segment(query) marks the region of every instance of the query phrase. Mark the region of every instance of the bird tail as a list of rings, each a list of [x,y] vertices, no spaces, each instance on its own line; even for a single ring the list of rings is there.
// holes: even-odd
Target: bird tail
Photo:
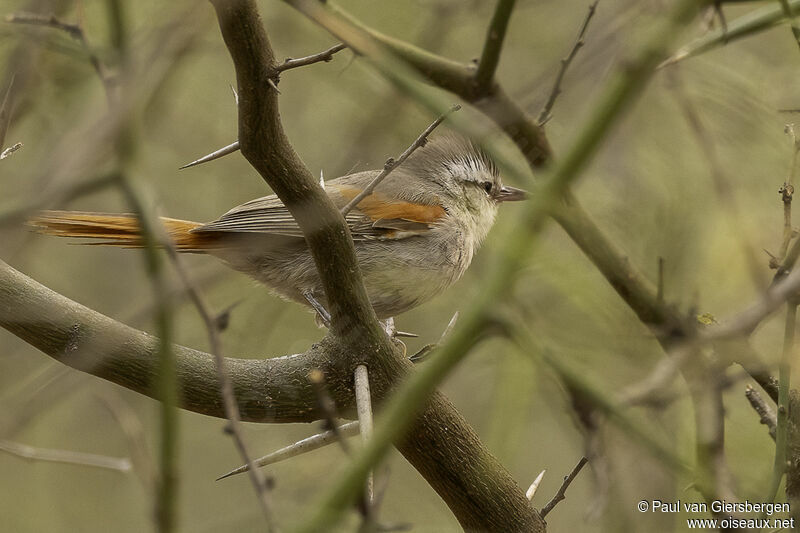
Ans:
[[[140,248],[144,246],[144,241],[141,235],[139,220],[135,214],[113,214],[72,211],[44,211],[27,221],[38,233],[57,236],[90,239],[96,239],[96,242],[86,242],[81,244],[105,245],[129,248]],[[169,218],[159,217],[162,224],[177,250],[183,252],[205,252],[211,244],[212,236],[201,233],[191,233],[202,223]]]

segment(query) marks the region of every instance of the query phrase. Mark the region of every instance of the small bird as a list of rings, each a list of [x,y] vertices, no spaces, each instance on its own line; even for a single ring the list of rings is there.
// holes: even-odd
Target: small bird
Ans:
[[[502,185],[498,169],[489,156],[471,141],[451,134],[445,134],[431,139],[390,174],[346,215],[366,289],[377,316],[382,319],[393,317],[423,303],[442,292],[462,276],[493,224],[500,202],[524,200],[526,191]],[[270,287],[281,297],[311,306],[325,323],[329,321],[325,296],[314,262],[300,229],[291,214],[277,196],[272,195],[253,200],[233,208],[218,219],[206,224],[161,217],[163,225],[178,252],[209,254]],[[143,247],[136,215],[62,211],[45,211],[28,221],[38,232],[52,235],[100,240],[88,243],[127,247]],[[374,170],[350,174],[324,183],[325,190],[336,206],[342,208],[368,186],[381,171]]]

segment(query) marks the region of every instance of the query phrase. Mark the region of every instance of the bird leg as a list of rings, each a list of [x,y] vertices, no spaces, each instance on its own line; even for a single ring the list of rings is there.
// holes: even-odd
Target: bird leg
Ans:
[[[331,315],[320,302],[316,299],[311,291],[306,290],[301,293],[315,311],[317,314],[318,321],[322,323],[326,328],[330,329],[331,321]]]

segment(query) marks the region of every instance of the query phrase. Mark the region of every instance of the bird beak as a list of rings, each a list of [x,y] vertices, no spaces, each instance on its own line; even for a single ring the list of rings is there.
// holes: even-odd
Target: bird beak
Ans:
[[[524,190],[508,186],[502,186],[499,193],[496,197],[496,202],[518,201],[525,200],[528,196],[528,192]]]

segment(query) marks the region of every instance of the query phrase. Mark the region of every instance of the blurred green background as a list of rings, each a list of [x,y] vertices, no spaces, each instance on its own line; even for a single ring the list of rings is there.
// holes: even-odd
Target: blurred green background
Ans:
[[[595,160],[575,191],[598,223],[654,282],[659,256],[665,259],[665,297],[683,309],[696,308],[722,320],[758,295],[743,249],[755,254],[761,284],[771,277],[764,248],[776,254],[781,241],[782,207],[777,191],[789,172],[793,146],[783,127],[795,117],[777,110],[800,106],[800,54],[788,28],[783,26],[661,71]],[[125,2],[131,54],[145,86],[165,68],[168,77],[137,115],[133,131],[138,147],[131,174],[166,216],[201,221],[213,219],[234,205],[270,192],[240,154],[181,172],[177,167],[236,139],[236,112],[230,86],[236,80],[209,3],[192,1]],[[1,23],[0,64],[4,77],[23,67],[29,78],[5,143],[23,142],[25,147],[0,164],[0,201],[20,206],[109,168],[111,148],[93,126],[107,109],[102,86],[75,41],[59,31]],[[535,336],[610,397],[644,377],[664,355],[651,335],[564,233],[552,223],[515,288],[515,300],[531,311]],[[482,343],[441,387],[525,488],[541,470],[548,469],[534,503],[543,506],[585,450],[568,397],[551,372],[501,338]],[[331,178],[356,170],[380,167],[387,157],[400,153],[433,118],[346,50],[332,61],[285,73],[280,83],[283,126],[310,169]],[[157,403],[107,382],[65,368],[0,330],[0,438],[37,446],[117,456],[129,456],[126,438],[102,400],[111,393],[130,405],[146,428],[151,454],[157,453]],[[134,475],[73,466],[27,461],[0,453],[0,528],[4,531],[140,531],[152,528],[152,497]],[[138,252],[73,246],[62,240],[32,235],[19,223],[0,226],[0,258],[63,295],[131,325],[153,332],[151,288]],[[682,516],[641,514],[634,507],[640,499],[700,501],[689,480],[666,471],[623,432],[610,425],[603,430],[607,469],[596,474],[585,469],[547,520],[552,531],[682,531]],[[215,482],[214,478],[241,463],[220,419],[180,413],[180,527],[182,531],[258,531],[264,525],[247,477]],[[237,303],[223,341],[226,355],[257,358],[303,351],[324,335],[304,308],[278,300],[257,284],[208,258],[190,256],[186,260],[215,310]],[[568,72],[547,131],[558,155],[570,144],[616,65],[628,58],[662,11],[662,2],[603,0],[588,32],[587,43]],[[511,22],[498,75],[508,92],[536,116],[585,14],[586,2],[520,0]],[[340,0],[341,6],[377,29],[464,62],[477,58],[494,2],[443,0],[392,1]],[[746,381],[736,367],[726,394],[727,453],[740,497],[761,502],[767,490],[775,446],[742,395]],[[268,468],[276,483],[272,496],[277,519],[286,529],[300,521],[347,460],[337,446]],[[454,312],[469,305],[518,206],[509,205],[464,278],[449,293],[397,318],[398,328],[421,335],[407,343],[410,353],[438,338]],[[389,459],[390,481],[381,513],[384,522],[410,522],[418,532],[458,531],[457,523],[440,499],[396,452]],[[325,49],[336,41],[283,3],[271,0],[258,3],[278,57],[299,57]],[[694,425],[685,386],[677,383],[676,399],[660,410],[633,409],[630,413],[642,429],[692,462]],[[35,2],[42,13],[56,12],[73,22],[82,10],[88,39],[101,58],[113,65],[105,2],[86,1],[81,5]],[[253,454],[262,455],[315,432],[319,425],[246,425],[246,437]],[[176,342],[207,350],[206,332],[192,305],[182,301],[176,319]],[[113,212],[126,210],[125,201],[116,190],[104,190],[49,207]],[[708,150],[686,122],[686,103],[695,109],[718,160],[717,170],[739,210],[734,216],[714,183]],[[780,316],[762,325],[754,344],[769,361],[776,362],[782,337]],[[0,0],[0,15],[32,9],[30,1]],[[169,40],[186,40],[184,52],[173,65]],[[753,6],[725,10],[731,20]],[[699,21],[680,40],[702,33]],[[352,530],[359,522],[353,513],[342,530]],[[462,112],[482,123],[486,120],[470,109]]]

